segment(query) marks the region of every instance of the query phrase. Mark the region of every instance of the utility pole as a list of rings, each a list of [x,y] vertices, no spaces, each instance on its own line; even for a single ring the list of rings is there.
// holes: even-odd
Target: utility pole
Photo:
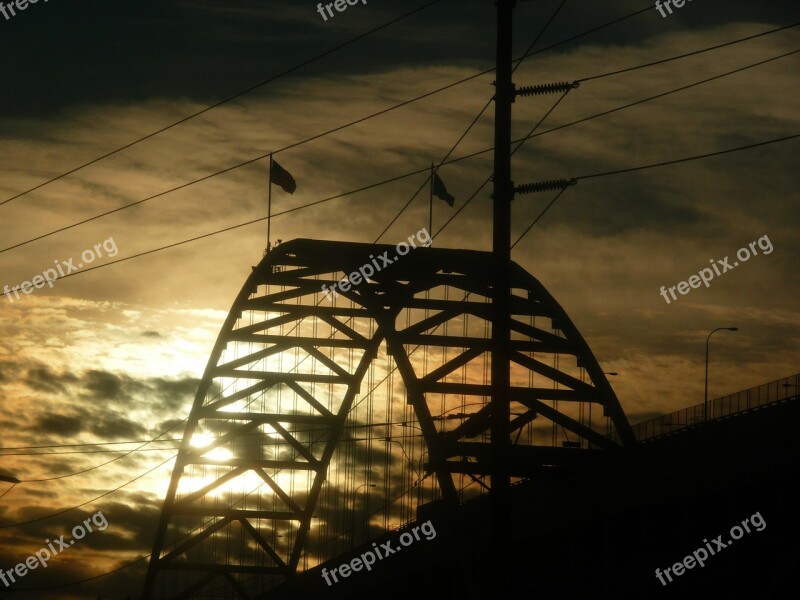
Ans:
[[[511,203],[514,191],[511,175],[511,127],[512,105],[515,95],[512,79],[512,19],[515,0],[497,0],[497,59],[495,89],[495,121],[493,211],[493,269],[491,390],[491,443],[492,447],[491,490],[493,498],[493,526],[496,541],[494,570],[495,592],[502,592],[503,569],[508,568],[507,560],[510,522],[510,482],[509,469],[510,437],[509,433],[510,393],[509,347],[510,331],[510,270],[511,252],[510,247]]]

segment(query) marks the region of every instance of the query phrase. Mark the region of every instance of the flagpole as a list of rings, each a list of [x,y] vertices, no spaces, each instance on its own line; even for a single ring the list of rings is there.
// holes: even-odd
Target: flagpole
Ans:
[[[267,231],[267,241],[266,252],[269,252],[270,248],[271,230],[271,216],[272,178],[271,174],[272,172],[273,156],[271,152],[269,157],[268,194],[268,208]]]
[[[434,163],[431,161],[430,189],[429,196],[429,228],[428,232],[430,238],[433,234],[432,235],[433,226],[432,228],[433,210],[433,201],[434,179]]]

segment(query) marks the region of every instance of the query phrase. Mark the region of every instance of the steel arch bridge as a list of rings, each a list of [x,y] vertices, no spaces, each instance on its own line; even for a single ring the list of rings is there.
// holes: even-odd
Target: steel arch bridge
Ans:
[[[251,272],[224,323],[196,395],[162,511],[145,585],[145,598],[255,598],[299,573],[409,521],[431,502],[444,511],[488,491],[490,474],[492,254],[486,252],[297,239],[274,248]],[[545,477],[594,455],[636,444],[631,429],[615,395],[585,340],[559,304],[534,277],[514,263],[511,270],[510,403],[511,452],[508,467],[513,481]],[[354,277],[334,297],[321,289],[361,269],[367,277]]]

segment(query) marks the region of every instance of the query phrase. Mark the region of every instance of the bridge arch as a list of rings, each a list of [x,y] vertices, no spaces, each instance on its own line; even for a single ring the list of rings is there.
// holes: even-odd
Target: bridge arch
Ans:
[[[289,578],[394,525],[411,519],[414,511],[436,500],[439,507],[454,506],[486,490],[489,466],[492,262],[490,253],[420,247],[401,257],[392,246],[296,239],[276,247],[252,270],[222,327],[197,392],[163,506],[145,586],[145,598],[256,597]],[[532,478],[575,464],[597,452],[614,451],[635,441],[617,398],[583,337],[564,311],[538,280],[517,265],[512,266],[511,407],[512,450],[509,468],[514,479]],[[380,266],[368,278],[328,296],[322,290],[367,264]],[[602,433],[602,424],[618,433],[614,440]]]

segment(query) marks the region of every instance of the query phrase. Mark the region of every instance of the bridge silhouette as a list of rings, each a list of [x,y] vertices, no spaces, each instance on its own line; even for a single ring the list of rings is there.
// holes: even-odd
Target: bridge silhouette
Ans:
[[[489,370],[490,366],[491,253],[419,247],[363,282],[329,300],[321,289],[396,247],[294,239],[272,251],[255,268],[236,299],[215,346],[192,409],[167,496],[150,567],[148,585],[153,590],[167,574],[178,589],[216,593],[219,587],[250,598],[413,518],[427,507],[454,509],[488,492],[491,467]],[[615,394],[576,326],[539,282],[516,265],[512,270],[511,374],[509,430],[513,439],[507,470],[515,482],[579,463],[598,453],[619,449],[635,441]],[[624,434],[618,442],[603,434],[609,423]]]
[[[145,584],[145,598],[223,598],[255,600],[278,598],[404,598],[411,595],[475,598],[539,594],[543,598],[778,597],[791,588],[791,571],[800,563],[793,546],[798,527],[792,511],[800,498],[790,482],[800,469],[794,436],[800,404],[790,392],[763,411],[759,399],[738,417],[690,422],[686,411],[632,429],[604,372],[576,325],[543,285],[511,259],[511,203],[516,195],[568,188],[576,179],[514,185],[511,166],[511,107],[517,98],[572,89],[576,84],[516,87],[512,80],[512,0],[498,0],[492,235],[492,252],[297,239],[270,249],[242,286],[218,337],[196,395],[159,520]],[[666,586],[653,577],[655,568],[672,566],[704,538],[758,512],[771,524],[707,568]],[[363,569],[380,546],[388,554]],[[418,532],[431,530],[437,535],[421,539]]]
[[[328,299],[323,289],[394,246],[298,239],[276,247],[255,268],[235,300],[212,353],[193,406],[161,516],[146,583],[146,598],[288,598],[320,593],[345,598],[365,593],[387,595],[412,593],[405,572],[443,593],[492,593],[498,590],[498,570],[492,559],[497,539],[492,517],[492,471],[490,361],[491,253],[418,247],[368,279]],[[714,419],[703,428],[692,422],[697,406],[631,428],[601,368],[571,319],[536,279],[513,264],[509,419],[512,531],[503,532],[508,589],[526,589],[524,556],[536,555],[536,586],[568,589],[567,598],[593,586],[620,588],[610,563],[616,553],[631,559],[629,524],[619,524],[619,515],[634,512],[636,527],[657,528],[666,518],[665,499],[718,493],[731,483],[730,465],[757,461],[750,450],[737,459],[712,451],[735,431],[767,449],[780,477],[797,466],[797,452],[782,448],[788,437],[776,433],[797,410],[799,375],[714,401]],[[427,521],[437,530],[435,540],[418,541],[366,571],[327,586],[321,572],[335,568]],[[569,562],[543,551],[559,532],[569,538]],[[717,476],[702,476],[683,464],[689,459],[700,472],[711,469]],[[638,586],[652,587],[650,564]],[[583,561],[578,580],[565,567]],[[767,425],[750,432],[756,412]],[[582,558],[575,542],[596,551]],[[661,474],[657,485],[650,481],[653,470]],[[700,511],[710,523],[721,517]]]

